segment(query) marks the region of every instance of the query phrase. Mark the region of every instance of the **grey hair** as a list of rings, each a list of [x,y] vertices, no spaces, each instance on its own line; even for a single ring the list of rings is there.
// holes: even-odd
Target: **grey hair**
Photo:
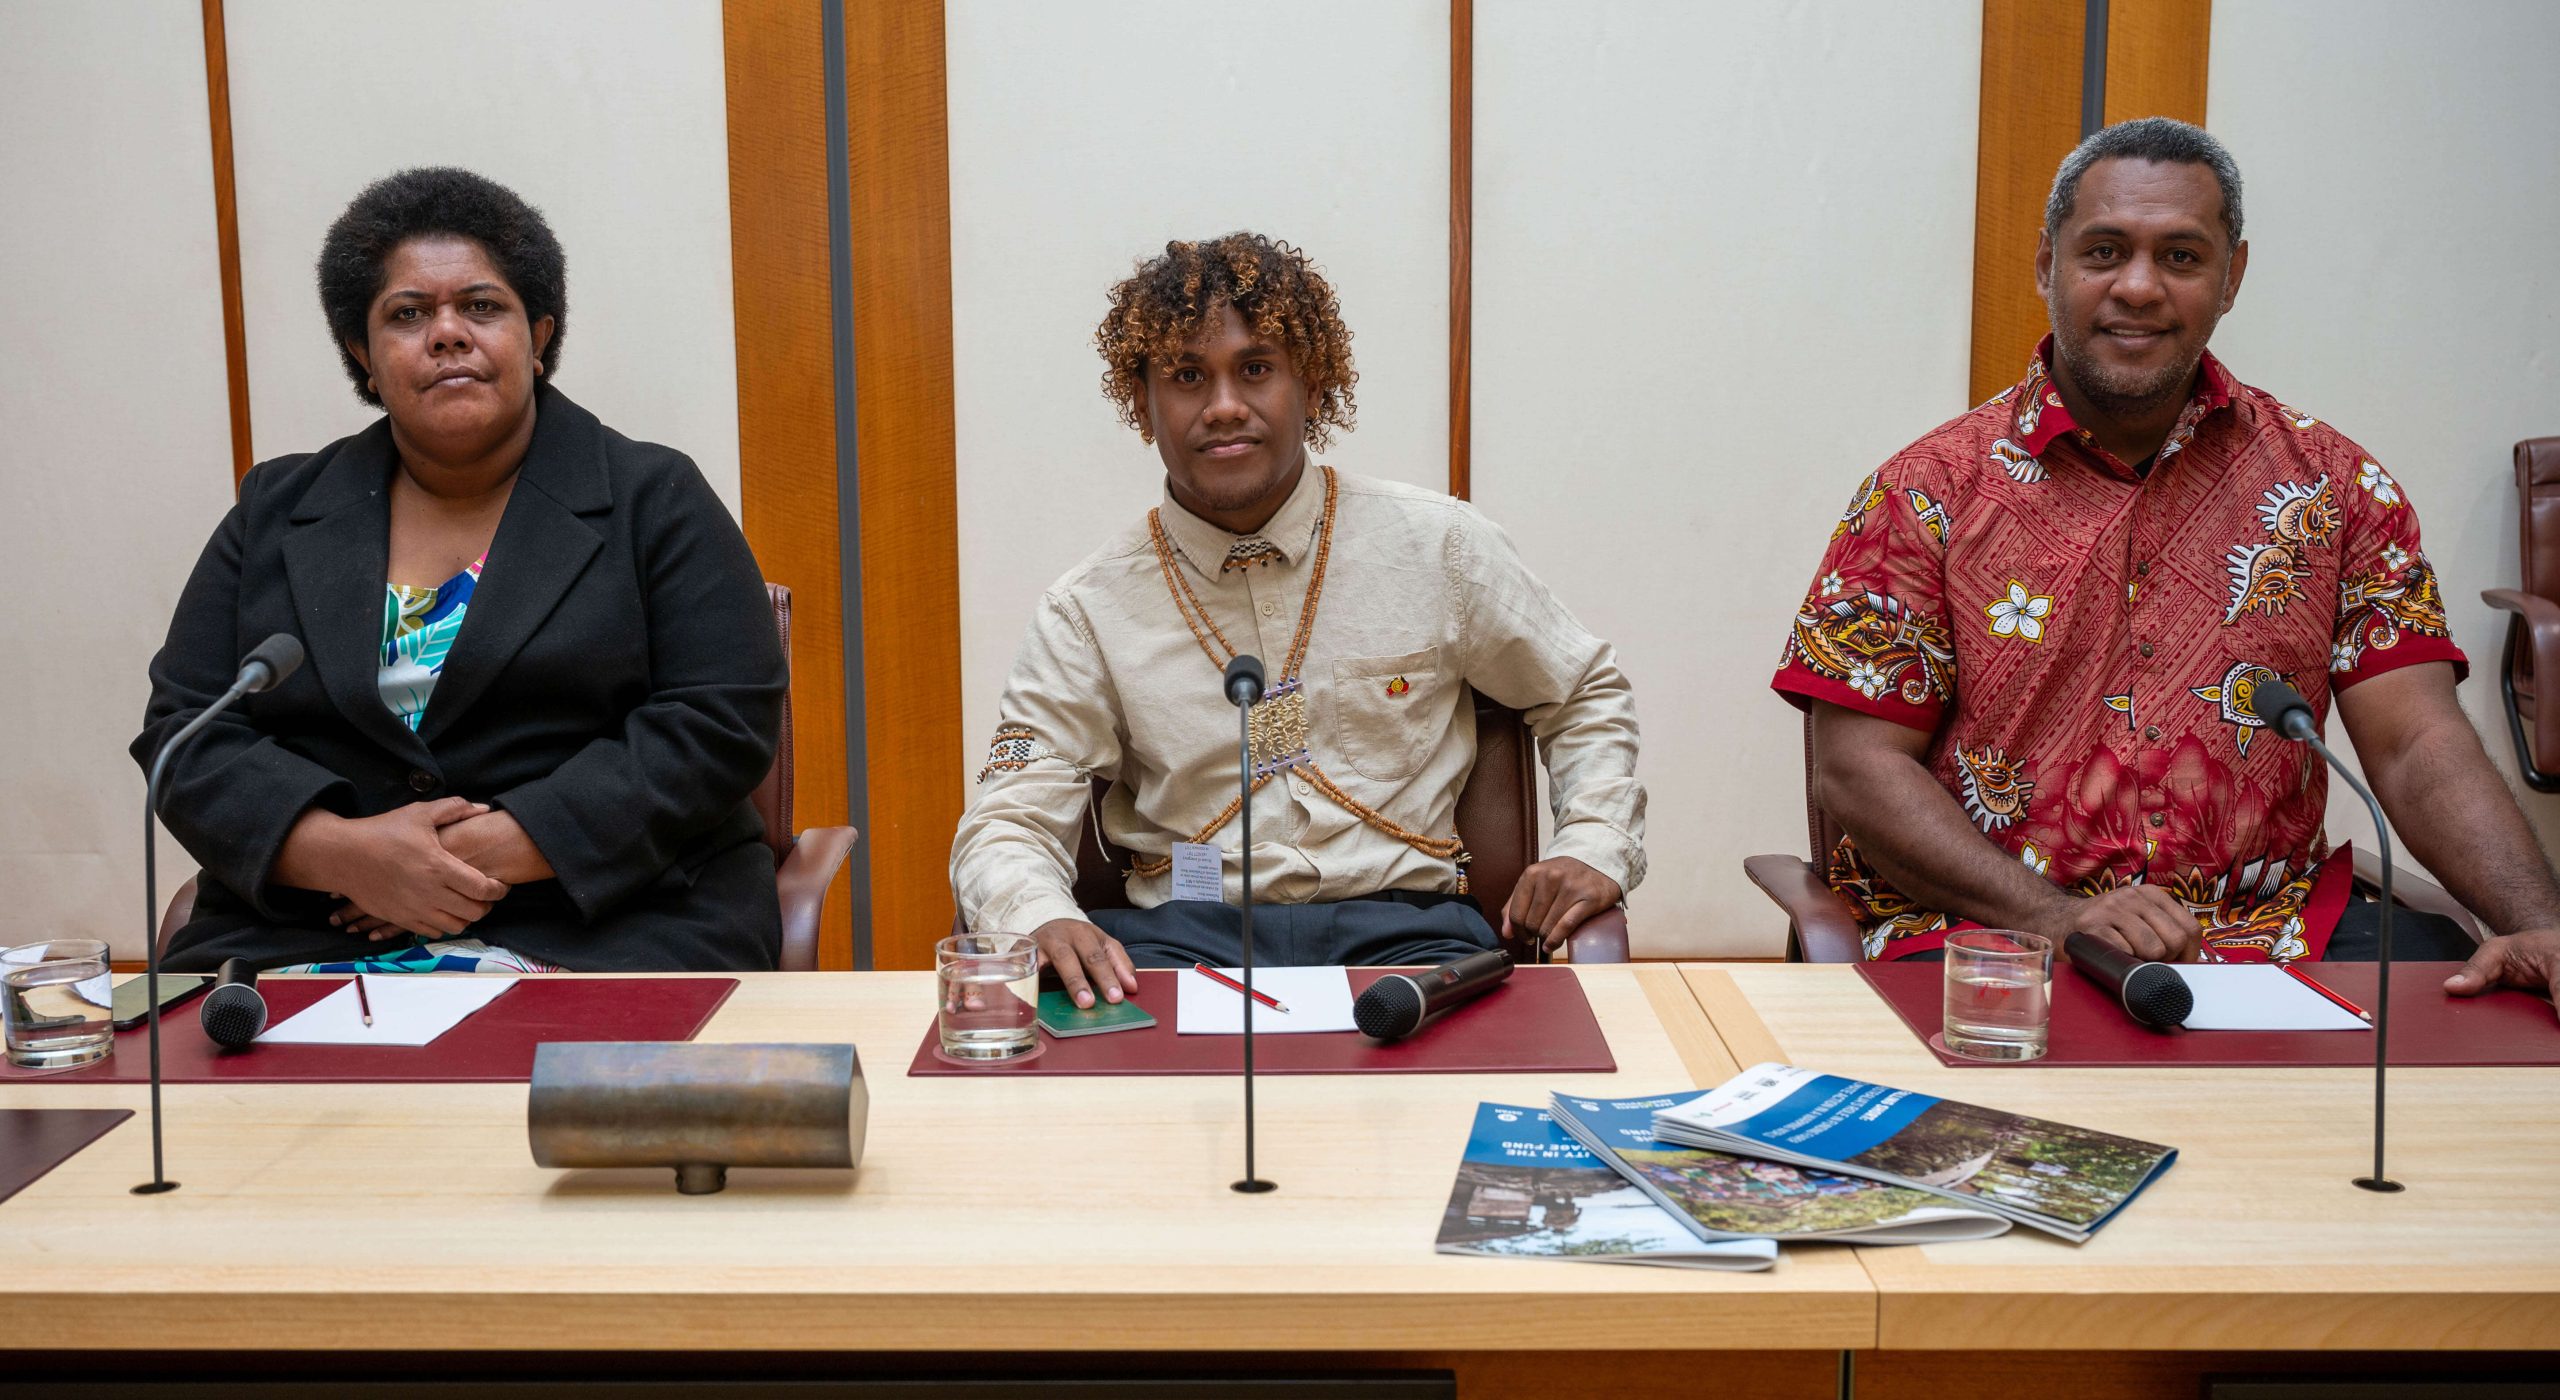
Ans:
[[[2045,207],[2045,230],[2055,237],[2075,206],[2078,188],[2088,169],[2102,159],[2123,158],[2159,163],[2204,165],[2214,174],[2223,196],[2222,220],[2235,247],[2242,233],[2242,180],[2235,161],[2220,141],[2202,128],[2169,117],[2147,117],[2109,125],[2083,139],[2060,164]]]

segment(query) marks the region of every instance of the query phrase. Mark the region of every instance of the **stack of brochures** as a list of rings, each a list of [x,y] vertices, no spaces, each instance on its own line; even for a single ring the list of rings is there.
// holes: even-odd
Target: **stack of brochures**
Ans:
[[[1921,1192],[2077,1242],[2085,1241],[2172,1164],[2177,1152],[2170,1147],[1768,1062],[1652,1115],[1652,1131],[1663,1141],[1850,1176]]]
[[[1691,1105],[1711,1091],[1691,1090],[1646,1098],[1614,1100],[1556,1094],[1549,1105],[1561,1127],[1705,1242],[1754,1237],[1776,1240],[1888,1244],[1978,1239],[2005,1233],[2010,1222],[1989,1210],[1950,1202],[1923,1190],[1658,1140],[1654,1115]]]
[[[1439,1252],[1512,1257],[1543,1257],[1733,1270],[1765,1270],[1776,1261],[1776,1244],[1765,1238],[1705,1240],[1571,1138],[1544,1110],[1497,1103],[1482,1103],[1442,1221],[1437,1244]]]

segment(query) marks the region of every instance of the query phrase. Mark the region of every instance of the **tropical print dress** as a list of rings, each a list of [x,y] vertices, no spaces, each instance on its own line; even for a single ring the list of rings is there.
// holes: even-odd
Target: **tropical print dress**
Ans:
[[[459,632],[487,558],[483,555],[444,583],[428,589],[388,582],[385,587],[383,632],[377,686],[386,706],[414,733],[419,727],[447,657]],[[312,962],[273,970],[278,972],[331,974],[427,972],[550,972],[561,968],[472,938],[449,938],[430,941],[379,945],[379,950],[355,958]]]

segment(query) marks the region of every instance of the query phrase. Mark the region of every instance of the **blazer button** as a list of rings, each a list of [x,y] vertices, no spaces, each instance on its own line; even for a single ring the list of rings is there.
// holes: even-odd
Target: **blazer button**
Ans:
[[[423,769],[413,769],[408,776],[408,783],[412,790],[421,795],[429,794],[435,791],[439,785],[439,780],[435,775]]]

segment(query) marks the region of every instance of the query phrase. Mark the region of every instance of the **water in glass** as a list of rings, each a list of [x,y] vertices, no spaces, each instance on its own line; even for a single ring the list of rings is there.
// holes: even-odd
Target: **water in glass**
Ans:
[[[2030,1061],[2046,1054],[2049,1033],[2051,944],[2039,935],[1975,929],[1947,937],[1944,975],[1943,1038],[1947,1049],[1974,1059]]]
[[[0,1018],[5,1020],[5,1054],[12,1065],[59,1070],[105,1058],[112,1049],[112,980],[103,945],[92,944],[95,954],[30,962],[25,950],[11,950],[13,957],[0,972]],[[48,951],[63,951],[59,942]]]
[[[1036,1020],[1038,964],[1036,945],[1028,936],[975,934],[944,939],[937,947],[940,1047],[946,1055],[961,1059],[994,1060],[1028,1053],[1037,1046]]]

